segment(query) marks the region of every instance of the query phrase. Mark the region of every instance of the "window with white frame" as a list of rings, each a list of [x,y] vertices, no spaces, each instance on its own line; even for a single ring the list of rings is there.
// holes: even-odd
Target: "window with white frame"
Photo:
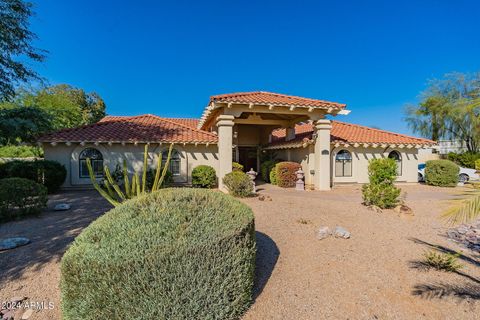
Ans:
[[[352,175],[352,157],[350,152],[346,150],[341,150],[336,154],[335,161],[335,176],[338,177],[351,177]]]
[[[87,148],[82,150],[79,156],[79,178],[88,178],[89,174],[87,164],[87,159],[90,159],[91,164],[95,177],[103,177],[103,157],[100,151],[94,148]]]

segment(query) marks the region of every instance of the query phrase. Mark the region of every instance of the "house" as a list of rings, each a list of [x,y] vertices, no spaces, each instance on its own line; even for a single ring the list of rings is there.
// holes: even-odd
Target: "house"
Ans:
[[[166,118],[148,114],[136,116],[108,116],[97,123],[76,128],[63,130],[45,135],[38,140],[43,146],[46,159],[60,162],[67,168],[68,176],[63,187],[73,187],[90,184],[85,160],[90,157],[95,173],[101,177],[103,165],[107,165],[112,170],[127,158],[130,173],[142,169],[144,144],[149,144],[149,165],[154,166],[162,152],[165,160],[169,145],[174,142],[174,149],[169,167],[177,184],[190,184],[191,172],[194,167],[204,164],[215,168],[222,189],[222,178],[232,170],[232,162],[236,161],[244,165],[246,169],[259,170],[262,153],[275,152],[277,158],[301,163],[305,176],[305,182],[319,190],[329,190],[332,185],[344,183],[368,183],[368,160],[376,158],[389,157],[398,161],[398,182],[417,182],[418,150],[435,145],[433,141],[328,119],[340,115],[347,115],[346,104],[266,92],[247,92],[212,96],[200,119]]]

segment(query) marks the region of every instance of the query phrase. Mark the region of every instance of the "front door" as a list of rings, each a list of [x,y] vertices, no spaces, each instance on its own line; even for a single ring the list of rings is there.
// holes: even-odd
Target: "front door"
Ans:
[[[239,151],[239,163],[244,166],[244,171],[247,172],[251,169],[252,169],[256,172],[258,172],[257,163],[257,147],[238,147]]]

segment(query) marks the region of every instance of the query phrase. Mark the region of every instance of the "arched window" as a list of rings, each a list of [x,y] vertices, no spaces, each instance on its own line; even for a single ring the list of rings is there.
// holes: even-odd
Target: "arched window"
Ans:
[[[335,173],[336,177],[351,177],[352,175],[352,157],[350,152],[346,150],[341,150],[336,154],[335,161]]]
[[[401,176],[402,174],[402,161],[400,153],[396,151],[391,151],[388,156],[388,158],[394,159],[397,165],[397,176]]]
[[[103,177],[103,157],[100,151],[96,149],[92,148],[86,148],[80,153],[79,158],[79,178],[88,178],[89,176],[86,159],[89,158],[90,159],[93,171],[96,177]]]
[[[180,167],[181,162],[181,158],[179,153],[177,150],[173,149],[171,155],[169,167],[168,171],[169,170],[172,174],[174,176],[178,176],[180,175],[180,171],[181,165]],[[166,150],[162,152],[162,169],[165,164],[168,156],[168,150]]]

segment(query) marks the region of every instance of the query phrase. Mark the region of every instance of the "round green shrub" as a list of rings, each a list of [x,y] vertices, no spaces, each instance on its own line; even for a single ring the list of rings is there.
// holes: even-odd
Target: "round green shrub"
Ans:
[[[238,171],[243,172],[244,168],[245,167],[241,164],[236,162],[233,162],[232,165],[232,171]]]
[[[368,168],[369,178],[369,183],[362,186],[362,195],[364,204],[368,206],[373,205],[383,208],[390,208],[395,207],[398,203],[398,197],[400,196],[401,190],[394,185],[397,175],[397,165],[394,159],[388,158],[384,158],[380,159],[376,159],[370,160]]]
[[[269,176],[270,180],[270,183],[273,185],[277,185],[277,173],[275,165],[270,172]]]
[[[46,207],[47,200],[47,189],[43,186],[33,181],[22,178],[6,178],[4,179],[0,179],[0,221],[7,221],[16,219],[27,215],[38,214]]]
[[[67,172],[66,171],[65,166],[55,161],[43,160],[36,161],[13,161],[4,163],[0,171],[4,177],[17,177],[31,180],[41,184],[47,187],[49,193],[52,193],[58,190],[65,180]]]
[[[231,195],[238,197],[246,197],[251,195],[253,191],[253,187],[252,182],[248,175],[246,173],[239,171],[233,171],[226,175],[223,179],[223,181],[228,190]]]
[[[275,166],[276,174],[276,184],[281,187],[288,188],[295,187],[296,183],[296,173],[301,167],[301,165],[295,162],[280,162]]]
[[[458,184],[459,178],[459,168],[456,164],[451,161],[447,160],[431,160],[426,162],[425,173],[425,180],[426,184],[435,186],[448,187],[454,187]]]
[[[261,175],[263,180],[268,183],[268,182],[272,182],[270,180],[270,173],[275,166],[278,162],[279,161],[273,160],[267,160],[261,164]]]
[[[216,173],[214,168],[210,166],[206,165],[199,165],[192,170],[192,184],[194,187],[205,188],[212,188],[216,186]]]
[[[252,300],[256,245],[253,213],[249,207],[228,195],[211,190],[187,189],[164,189],[126,202],[97,219],[78,236],[63,257],[61,265],[61,280],[62,312],[64,320],[91,319],[125,319],[131,317],[142,319],[237,319],[246,311]]]

